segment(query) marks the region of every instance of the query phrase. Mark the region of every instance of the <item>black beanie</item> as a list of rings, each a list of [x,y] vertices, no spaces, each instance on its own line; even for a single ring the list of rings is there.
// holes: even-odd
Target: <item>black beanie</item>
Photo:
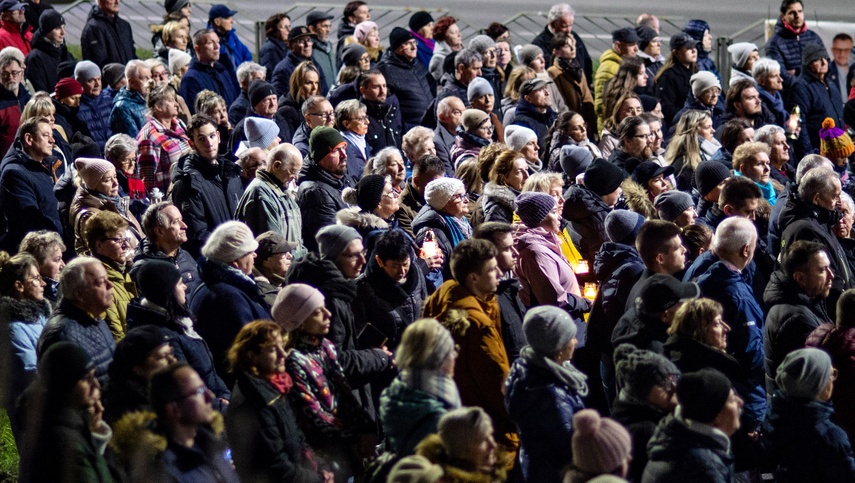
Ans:
[[[655,110],[656,106],[659,102],[657,98],[653,96],[643,94],[638,97],[642,105],[643,112],[651,112]]]
[[[410,40],[414,39],[413,35],[405,29],[400,27],[394,27],[389,36],[390,49],[394,52],[398,47]]]
[[[384,175],[374,174],[370,174],[362,177],[357,184],[356,189],[357,203],[361,210],[369,213],[374,211],[381,202],[386,183]]]
[[[713,160],[708,160],[700,163],[695,170],[694,179],[696,185],[702,197],[708,194],[723,181],[732,175],[729,169],[721,162]]]
[[[309,138],[310,156],[313,161],[318,162],[328,155],[341,143],[346,143],[340,132],[335,129],[325,126],[318,126],[312,130]]]
[[[62,341],[53,344],[43,353],[38,363],[38,373],[43,385],[50,393],[59,394],[64,394],[71,390],[94,366],[88,353],[80,346],[70,342]]]
[[[809,43],[802,48],[802,65],[803,69],[807,70],[809,65],[814,61],[821,59],[829,60],[829,55],[823,46],[818,43]]]
[[[846,102],[843,109],[843,118],[845,125],[852,129],[855,129],[855,98]]]
[[[601,158],[594,160],[586,170],[584,176],[584,185],[599,196],[605,196],[615,191],[627,176],[625,171],[613,163]]]
[[[61,13],[52,8],[46,9],[48,10],[43,11],[38,20],[38,25],[39,35],[42,36],[59,27],[67,24]]]
[[[166,330],[154,325],[145,325],[131,329],[127,332],[125,336],[116,346],[111,365],[111,374],[118,372],[123,373],[126,377],[133,373],[133,366],[144,365],[149,354],[155,349],[165,344],[169,343],[172,338]],[[114,371],[112,367],[114,364],[121,371]]]
[[[137,271],[137,275],[136,279],[138,288],[144,298],[161,307],[165,307],[171,298],[177,284],[181,278],[181,274],[173,263],[161,260],[148,260],[143,262]]]
[[[434,21],[433,17],[426,11],[418,11],[413,14],[409,20],[408,27],[414,32],[418,32],[422,28]]]
[[[102,158],[103,156],[101,149],[97,143],[91,138],[79,132],[75,132],[71,140],[72,157],[75,161],[79,158]]]
[[[252,108],[267,97],[271,95],[276,95],[275,88],[269,83],[262,79],[255,79],[250,85],[247,92]]]
[[[732,385],[729,379],[716,369],[706,368],[699,371],[682,375],[677,385],[677,398],[682,410],[682,415],[687,419],[706,424],[711,423],[721,411],[729,397]]]

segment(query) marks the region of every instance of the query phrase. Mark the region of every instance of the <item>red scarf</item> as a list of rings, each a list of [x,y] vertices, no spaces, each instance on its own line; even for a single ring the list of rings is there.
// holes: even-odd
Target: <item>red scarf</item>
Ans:
[[[266,379],[282,394],[288,394],[288,393],[293,385],[293,382],[290,376],[287,372],[283,372],[283,373],[271,375]]]
[[[802,34],[807,30],[807,26],[806,21],[803,25],[798,31],[796,30],[790,25],[786,22],[782,22],[785,29],[786,29],[795,35],[798,36]]]

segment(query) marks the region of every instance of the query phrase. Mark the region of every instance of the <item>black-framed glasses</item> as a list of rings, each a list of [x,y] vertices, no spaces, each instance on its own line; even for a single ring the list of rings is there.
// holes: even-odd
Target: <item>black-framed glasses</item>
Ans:
[[[469,197],[468,193],[459,193],[461,194],[456,194],[452,196],[452,200],[457,201],[469,202]]]
[[[194,390],[190,393],[182,396],[177,397],[174,401],[182,401],[188,398],[195,396],[203,396],[210,391],[204,384]]]
[[[307,113],[310,115],[327,119],[333,119],[335,115],[335,112],[331,111],[327,111],[329,112],[315,113]]]

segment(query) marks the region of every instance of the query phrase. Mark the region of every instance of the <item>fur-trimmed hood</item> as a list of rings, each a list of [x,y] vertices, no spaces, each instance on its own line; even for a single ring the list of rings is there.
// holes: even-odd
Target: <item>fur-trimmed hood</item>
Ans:
[[[466,462],[453,460],[447,455],[438,434],[431,434],[419,443],[416,449],[416,453],[439,465],[443,468],[444,476],[442,481],[452,483],[494,483],[507,481],[507,474],[505,469],[508,465],[509,455],[496,448],[496,462],[490,472],[486,473],[476,470],[460,468],[468,463]]]
[[[370,232],[374,230],[384,230],[389,228],[389,223],[373,213],[363,211],[358,207],[350,207],[337,211],[336,218],[337,223],[343,225],[351,227],[357,230],[361,234]]]
[[[645,188],[628,177],[621,184],[624,196],[629,209],[641,215],[647,219],[659,219],[658,213]]]
[[[37,322],[41,317],[45,319],[49,317],[51,310],[48,300],[36,301],[25,299],[20,300],[5,296],[0,297],[0,320],[11,322],[23,322],[30,323]]]
[[[486,183],[483,189],[482,197],[491,198],[491,201],[498,203],[506,207],[512,211],[514,210],[515,200],[517,194],[511,187],[504,185],[499,185],[491,181]]]

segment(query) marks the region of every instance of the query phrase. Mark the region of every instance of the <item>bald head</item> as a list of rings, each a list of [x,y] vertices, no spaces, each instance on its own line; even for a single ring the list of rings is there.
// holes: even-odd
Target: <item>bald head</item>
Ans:
[[[302,167],[302,162],[303,158],[299,150],[292,144],[285,143],[279,145],[268,154],[266,165],[264,169],[275,177],[283,184],[287,184],[291,181],[296,179]]]

